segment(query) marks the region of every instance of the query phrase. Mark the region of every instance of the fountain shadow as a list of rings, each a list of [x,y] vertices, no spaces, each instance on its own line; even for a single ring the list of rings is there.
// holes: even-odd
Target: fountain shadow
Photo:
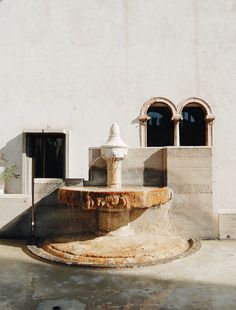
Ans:
[[[165,166],[164,161],[165,163],[164,157],[165,159],[165,152],[164,148],[159,148],[150,156],[145,160],[144,160],[143,181],[143,186],[145,186],[162,187],[166,185]]]

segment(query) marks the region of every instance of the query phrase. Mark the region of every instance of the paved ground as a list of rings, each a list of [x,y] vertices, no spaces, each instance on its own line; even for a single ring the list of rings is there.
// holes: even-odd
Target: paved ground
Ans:
[[[26,255],[22,249],[24,242],[8,242],[0,239],[0,310],[11,309],[37,309],[41,310],[80,309],[176,309],[236,309],[236,241],[204,241],[200,250],[192,255],[169,263],[156,266],[118,270],[97,270],[51,264],[36,260]]]

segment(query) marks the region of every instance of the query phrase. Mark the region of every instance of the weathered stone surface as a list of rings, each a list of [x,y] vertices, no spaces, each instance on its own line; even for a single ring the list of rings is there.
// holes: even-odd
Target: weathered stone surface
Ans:
[[[168,187],[160,188],[144,187],[142,188],[124,187],[117,189],[107,188],[79,187],[75,187],[60,187],[58,194],[58,198],[60,202],[66,205],[76,207],[87,210],[92,209],[98,209],[115,211],[133,209],[144,209],[148,208],[168,202],[172,197],[172,192]]]
[[[185,167],[179,168],[175,162],[171,163],[167,163],[169,168],[167,172],[167,178],[168,182],[178,184],[211,184],[210,180],[212,179],[211,170],[210,168],[198,168],[200,167],[195,168],[194,163],[191,163],[194,165],[191,167],[187,166],[187,162]]]
[[[188,184],[182,183],[168,183],[168,186],[172,189],[175,194],[199,194],[208,193],[212,194],[212,184],[192,184],[186,183]]]
[[[129,211],[123,212],[117,211],[119,212],[103,211],[99,211],[97,215],[98,219],[97,224],[98,222],[97,231],[102,232],[107,232],[114,231],[122,227],[129,225],[130,219],[130,213]]]
[[[125,267],[134,265],[151,264],[168,259],[173,259],[189,250],[192,245],[178,236],[168,236],[151,239],[149,234],[147,235],[143,234],[138,236],[129,236],[129,238],[111,235],[107,235],[96,238],[92,236],[77,236],[76,238],[72,239],[63,238],[55,240],[47,241],[43,244],[42,249],[53,256],[56,260],[60,257],[60,261],[69,264],[74,264],[91,266],[114,267]]]

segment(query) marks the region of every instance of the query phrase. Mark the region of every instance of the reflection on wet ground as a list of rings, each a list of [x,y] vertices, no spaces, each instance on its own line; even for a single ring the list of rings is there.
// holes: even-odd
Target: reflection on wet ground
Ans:
[[[236,278],[234,284],[236,262],[234,257],[236,242],[226,243],[226,249],[218,245],[217,241],[204,243],[203,249],[189,257],[163,265],[141,268],[118,270],[107,270],[89,269],[50,264],[33,259],[25,254],[21,248],[22,243],[8,244],[4,240],[0,246],[0,293],[1,297],[0,309],[38,309],[42,310],[79,309],[184,309],[236,309]],[[230,274],[227,282],[227,274],[231,269],[234,274]],[[208,256],[216,253],[215,260]],[[215,269],[206,268],[211,263]],[[223,269],[226,261],[227,268]],[[218,271],[221,263],[222,270]],[[214,253],[213,249],[219,250]],[[226,276],[224,280],[221,275]],[[228,265],[231,260],[231,266]]]

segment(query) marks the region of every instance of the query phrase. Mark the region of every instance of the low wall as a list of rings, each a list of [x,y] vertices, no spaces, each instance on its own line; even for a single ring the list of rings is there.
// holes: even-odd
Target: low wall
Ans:
[[[175,226],[181,235],[187,238],[216,238],[218,234],[217,225],[217,214],[213,212],[212,189],[212,147],[169,147],[163,148],[147,147],[145,148],[130,148],[127,157],[122,163],[122,185],[145,186],[167,186],[173,189],[174,195],[172,211],[172,218]],[[100,185],[104,186],[106,183],[106,163],[101,157],[100,149],[94,148],[89,149],[90,166],[90,178],[89,185]]]
[[[212,149],[209,147],[191,147],[171,148],[166,148],[166,185],[173,189],[174,194],[172,215],[176,229],[184,236],[188,238],[216,238],[218,234],[217,227],[217,214],[215,214],[213,210],[212,189]]]

